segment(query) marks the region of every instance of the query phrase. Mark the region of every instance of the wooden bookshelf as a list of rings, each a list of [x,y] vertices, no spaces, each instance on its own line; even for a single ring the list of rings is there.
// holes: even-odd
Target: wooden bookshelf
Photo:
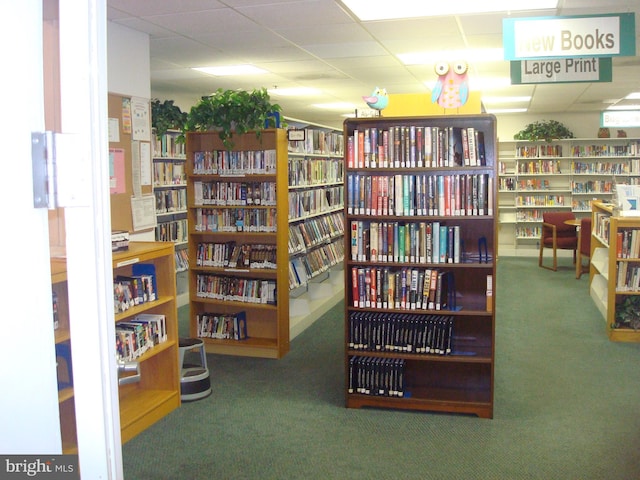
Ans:
[[[592,209],[591,254],[590,269],[590,295],[605,319],[607,335],[611,341],[628,342],[640,342],[640,329],[619,326],[619,318],[622,302],[638,299],[640,306],[640,283],[633,271],[640,268],[640,249],[631,246],[631,237],[640,236],[640,216],[618,216],[611,203],[593,202]]]
[[[234,149],[227,150],[216,132],[187,132],[187,195],[189,236],[188,245],[190,262],[189,277],[191,337],[202,337],[207,352],[234,355],[273,358],[282,358],[289,350],[288,243],[288,223],[287,145],[286,132],[281,129],[268,129],[262,131],[259,137],[253,132],[233,136]],[[213,249],[225,244],[275,250],[275,261],[271,268],[240,265],[230,266],[226,262],[203,262],[202,248]],[[246,339],[223,338],[226,332],[213,337],[199,330],[198,319],[207,314],[234,316],[246,315]],[[241,286],[235,295],[225,285]],[[203,166],[203,159],[210,166]],[[233,337],[240,330],[234,329]]]
[[[128,251],[114,252],[112,259],[114,275],[131,275],[135,264],[152,264],[155,268],[157,298],[153,301],[146,302],[115,314],[116,323],[129,320],[140,314],[156,314],[166,316],[167,340],[154,346],[137,359],[140,371],[139,381],[119,386],[119,393],[121,429],[122,442],[126,442],[180,406],[180,375],[178,364],[178,347],[179,343],[175,278],[175,268],[174,247],[172,243],[164,242],[130,242]],[[120,374],[120,381],[124,377],[130,374]]]
[[[347,197],[345,208],[345,226],[350,232],[345,238],[345,391],[346,407],[372,407],[473,414],[487,418],[492,418],[494,403],[495,310],[497,238],[496,205],[496,176],[497,170],[496,121],[492,115],[462,115],[449,117],[374,118],[345,120],[344,126]],[[462,129],[485,150],[482,159],[466,160],[462,149],[459,163],[448,160],[449,145],[459,147]],[[445,232],[449,243],[443,244],[444,257],[435,254],[427,235],[428,230]],[[414,285],[449,285],[449,295],[429,296],[429,288],[420,299],[421,289],[409,287],[420,276]],[[446,198],[427,186],[439,184],[453,186]],[[443,283],[423,282],[427,271],[436,271],[435,279],[441,278]],[[407,295],[392,296],[391,290],[399,292],[404,277]],[[464,208],[466,195],[454,195],[456,191],[470,193],[468,209]],[[404,257],[399,238],[407,238]],[[384,237],[382,232],[411,232]],[[432,133],[433,144],[426,141],[427,133]],[[472,153],[478,151],[466,142]]]

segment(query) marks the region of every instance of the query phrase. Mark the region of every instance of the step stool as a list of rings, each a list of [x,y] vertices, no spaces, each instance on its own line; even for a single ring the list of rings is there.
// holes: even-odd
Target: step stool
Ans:
[[[201,399],[206,397],[212,393],[209,372],[206,359],[206,355],[203,341],[199,339],[187,338],[179,338],[179,345],[180,386],[182,401],[192,401]],[[199,364],[191,363],[185,363],[185,357],[189,354],[187,360],[191,360],[197,355],[199,355]]]

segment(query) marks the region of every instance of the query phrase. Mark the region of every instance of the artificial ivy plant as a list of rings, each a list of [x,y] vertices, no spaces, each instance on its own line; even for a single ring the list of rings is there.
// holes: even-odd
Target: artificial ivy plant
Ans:
[[[225,90],[221,88],[211,95],[205,96],[195,105],[190,110],[182,132],[193,131],[204,131],[217,130],[222,141],[226,148],[231,149],[233,145],[232,138],[233,134],[242,134],[254,129],[259,138],[262,131],[266,126],[278,126],[274,116],[281,112],[281,106],[271,103],[269,94],[265,88],[250,91],[238,90]]]
[[[514,135],[514,140],[527,140],[531,141],[544,140],[548,142],[552,141],[554,139],[559,139],[574,138],[574,134],[566,126],[560,122],[555,120],[546,120],[542,121],[536,121],[527,125],[525,128]]]
[[[637,331],[640,327],[640,297],[636,296],[627,296],[622,303],[616,306],[615,317],[615,322],[612,328],[632,328]]]
[[[187,118],[187,113],[182,111],[177,105],[174,105],[174,100],[165,100],[162,102],[158,99],[153,99],[151,102],[151,116],[152,126],[155,130],[157,136],[162,136],[170,129],[182,131]]]

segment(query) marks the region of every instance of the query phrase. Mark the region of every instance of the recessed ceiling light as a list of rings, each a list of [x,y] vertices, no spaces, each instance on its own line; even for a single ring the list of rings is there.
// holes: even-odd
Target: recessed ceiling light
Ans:
[[[311,105],[317,108],[333,110],[344,110],[355,109],[356,107],[355,105],[350,103],[344,102],[333,102],[335,103],[315,104]]]
[[[268,92],[270,95],[285,96],[308,96],[317,95],[322,92],[318,89],[310,87],[292,87],[290,88],[277,88],[269,89]]]
[[[531,100],[531,96],[495,96],[497,97],[482,96],[481,100],[484,103],[494,104],[505,103],[509,103],[528,102]]]
[[[610,106],[605,110],[616,110],[620,111],[635,110],[640,110],[640,105],[634,104],[630,104],[626,105],[614,105]]]
[[[267,73],[267,71],[251,65],[246,64],[244,65],[235,65],[211,67],[194,67],[193,69],[204,73],[216,76],[246,75],[262,74]]]
[[[475,63],[495,61],[504,61],[504,52],[503,48],[487,48],[484,49],[448,50],[430,51],[414,52],[398,54],[397,57],[406,65],[425,65],[434,64],[439,61],[448,60],[452,61],[457,60],[466,60],[471,63]]]
[[[640,99],[640,92],[633,92],[626,96],[625,99],[632,99],[630,100]]]
[[[538,0],[534,2],[530,0],[492,0],[488,2],[481,2],[477,0],[461,0],[437,2],[433,2],[410,0],[396,0],[390,3],[386,0],[342,0],[343,4],[362,21],[383,20],[387,19],[410,18],[481,13],[502,12],[512,12],[523,10],[553,9],[557,7],[558,0]]]

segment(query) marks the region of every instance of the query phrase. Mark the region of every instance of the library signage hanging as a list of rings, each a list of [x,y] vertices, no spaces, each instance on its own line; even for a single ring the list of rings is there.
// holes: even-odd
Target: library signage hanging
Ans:
[[[573,83],[584,82],[612,82],[612,58],[602,58],[592,57],[590,58],[577,58],[526,60],[510,62],[510,68],[511,84]]]
[[[524,60],[549,58],[594,57],[635,56],[635,13],[620,13],[614,14],[575,16],[527,18],[503,18],[503,43],[505,60]]]

